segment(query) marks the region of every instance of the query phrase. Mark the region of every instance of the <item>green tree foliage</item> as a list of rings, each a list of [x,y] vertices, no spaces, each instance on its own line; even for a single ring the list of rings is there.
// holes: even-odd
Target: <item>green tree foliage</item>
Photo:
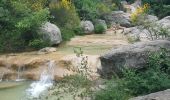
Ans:
[[[170,8],[169,4],[170,6],[170,1],[168,0],[142,0],[143,3],[149,3],[151,7],[151,13],[152,13],[159,17],[160,18],[164,18],[162,17],[169,16],[170,14]]]
[[[37,30],[43,22],[47,21],[49,14],[49,13],[48,9],[41,9],[38,11],[33,11],[25,1],[21,0],[1,0],[0,3],[0,51],[5,51],[12,50],[17,51],[22,49],[28,46],[29,41],[35,38],[37,38],[38,34],[37,35]]]
[[[69,0],[60,0],[62,1],[52,2],[51,2],[49,6],[51,14],[52,14],[53,18],[51,20],[59,26],[63,28],[69,29],[73,29],[79,25],[80,23],[80,21],[79,16],[78,16],[74,6]]]
[[[105,3],[100,0],[72,0],[72,1],[74,4],[79,15],[82,20],[93,20],[100,17],[104,14],[110,12],[110,10],[109,6],[105,4]]]

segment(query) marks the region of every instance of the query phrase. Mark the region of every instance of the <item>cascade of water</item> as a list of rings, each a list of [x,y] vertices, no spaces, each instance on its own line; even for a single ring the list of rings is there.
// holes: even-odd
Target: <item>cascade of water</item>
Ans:
[[[23,81],[25,79],[22,79],[22,76],[24,69],[25,71],[25,67],[23,66],[19,66],[18,68],[18,72],[16,81]]]
[[[0,77],[0,81],[1,83],[4,75],[4,72],[3,72]]]
[[[54,72],[55,62],[53,61],[49,61],[48,64],[48,68],[43,71],[40,76],[40,80],[31,84],[29,89],[25,90],[27,91],[27,96],[28,94],[30,98],[39,98],[42,93],[43,93],[53,86]]]

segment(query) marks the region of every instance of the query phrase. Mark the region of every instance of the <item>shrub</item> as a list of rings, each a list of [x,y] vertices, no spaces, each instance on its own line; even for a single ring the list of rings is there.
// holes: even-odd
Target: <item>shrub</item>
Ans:
[[[40,27],[42,23],[46,22],[49,16],[49,12],[48,9],[32,10],[30,7],[31,4],[29,4],[24,0],[1,0],[0,3],[0,34],[1,47],[1,52],[2,50],[4,51],[8,50],[9,51],[16,51],[24,49],[27,45],[28,46],[30,40],[37,38],[39,37],[33,37],[36,36],[38,28]]]
[[[105,32],[106,31],[103,25],[101,24],[97,24],[95,27],[95,33],[97,34],[101,34]]]
[[[79,25],[80,23],[80,19],[78,15],[74,6],[70,0],[60,0],[62,1],[52,2],[51,2],[49,6],[51,14],[52,14],[53,18],[50,20],[55,23],[60,27],[61,27],[72,30],[73,29]]]
[[[130,96],[128,92],[121,87],[114,87],[112,82],[112,85],[108,85],[108,87],[104,90],[102,90],[96,93],[95,100],[128,100],[128,99]]]
[[[142,70],[126,69],[124,69],[123,76],[122,78],[114,79],[109,81],[109,84],[108,84],[106,89],[101,91],[96,94],[96,100],[128,100],[130,96],[134,96],[143,95],[150,93],[151,93],[164,90],[170,88],[170,60],[169,55],[170,51],[169,51],[165,49],[161,49],[163,50],[153,53],[150,54],[147,66]]]
[[[140,7],[136,9],[136,11],[131,14],[131,20],[134,24],[135,23],[140,19],[140,16],[143,16],[141,15],[146,14],[149,9],[149,4],[146,4],[142,7]]]
[[[61,29],[61,32],[62,38],[64,41],[68,41],[75,36],[75,34],[73,30],[67,29],[63,28],[65,29]]]
[[[83,28],[79,27],[78,27],[74,29],[75,34],[78,35],[84,35],[85,34],[83,30]]]
[[[29,42],[29,46],[35,49],[39,49],[49,46],[49,43],[48,42],[41,39],[35,39]]]
[[[126,89],[130,90],[132,94],[136,96],[137,95],[142,95],[150,93],[159,91],[170,88],[170,76],[169,71],[170,67],[169,63],[170,59],[169,58],[165,52],[166,51],[162,51],[160,52],[159,52],[152,54],[151,55],[149,58],[148,64],[144,72],[141,72],[133,70],[126,70],[124,73],[123,84]]]

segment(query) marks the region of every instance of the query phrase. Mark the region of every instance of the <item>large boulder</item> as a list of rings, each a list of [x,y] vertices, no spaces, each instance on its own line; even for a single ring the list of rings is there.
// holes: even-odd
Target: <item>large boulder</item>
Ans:
[[[139,42],[135,44],[131,44],[126,46],[120,47],[116,49],[112,49],[112,50],[105,54],[100,57],[102,67],[98,69],[99,73],[105,77],[110,78],[114,73],[118,74],[120,73],[122,68],[126,66],[126,67],[130,68],[134,68],[138,69],[142,68],[147,64],[148,56],[150,52],[154,52],[160,50],[160,47],[168,49],[170,49],[170,41],[164,40],[156,40],[158,41],[143,42]]]
[[[167,90],[158,92],[149,94],[144,96],[134,97],[136,98],[132,98],[129,100],[170,100],[170,89]]]
[[[104,16],[106,22],[110,24],[120,24],[120,26],[128,27],[132,26],[131,23],[130,18],[130,14],[128,13],[122,12],[124,11],[112,11],[111,13]]]
[[[43,33],[43,38],[45,41],[49,41],[51,45],[56,45],[62,42],[62,38],[60,29],[54,24],[53,24],[49,22],[46,23],[40,28],[41,30],[42,35]]]
[[[94,30],[94,26],[92,22],[90,21],[81,21],[80,25],[84,32],[85,33],[90,34],[91,32],[92,34]]]

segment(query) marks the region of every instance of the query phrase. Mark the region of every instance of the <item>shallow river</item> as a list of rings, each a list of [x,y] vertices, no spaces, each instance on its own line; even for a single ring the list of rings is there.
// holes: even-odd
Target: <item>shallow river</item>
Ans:
[[[0,100],[25,100],[23,99],[22,99],[25,95],[26,92],[24,91],[28,88],[29,88],[31,82],[0,82]]]

